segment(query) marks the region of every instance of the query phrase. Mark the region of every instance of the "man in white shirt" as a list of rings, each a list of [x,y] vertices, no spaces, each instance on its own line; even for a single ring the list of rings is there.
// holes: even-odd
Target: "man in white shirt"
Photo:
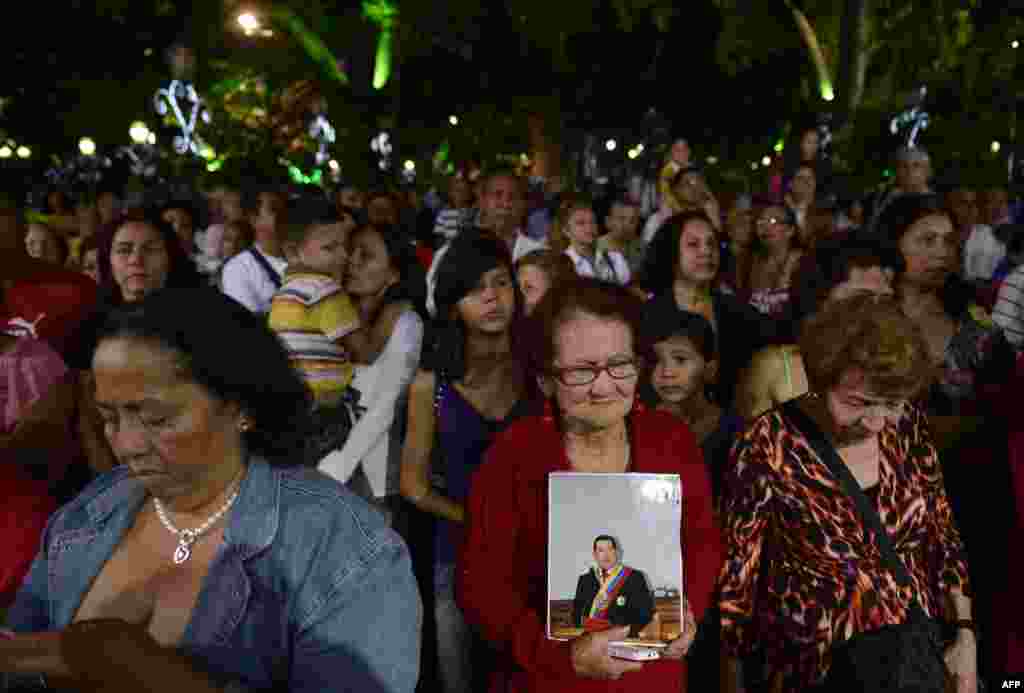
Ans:
[[[522,223],[525,207],[525,195],[523,181],[511,171],[501,171],[488,176],[481,187],[479,206],[478,228],[491,233],[506,243],[514,262],[530,251],[547,247],[546,240],[532,239],[523,232]],[[450,242],[443,246],[435,253],[427,277],[427,308],[431,315],[435,317],[434,292],[437,267],[450,246]]]
[[[227,262],[223,269],[222,285],[224,293],[237,301],[253,312],[262,315],[269,314],[271,301],[281,282],[287,263],[282,254],[280,231],[285,224],[286,200],[282,193],[270,190],[247,191],[243,198],[243,207],[253,228],[254,242],[249,249],[240,253]]]

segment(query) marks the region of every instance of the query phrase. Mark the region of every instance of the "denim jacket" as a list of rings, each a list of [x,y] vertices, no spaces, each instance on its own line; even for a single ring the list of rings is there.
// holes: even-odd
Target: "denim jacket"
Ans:
[[[277,468],[253,458],[225,527],[223,543],[209,569],[179,649],[228,690],[347,691],[382,693],[414,691],[418,678],[422,608],[407,549],[377,513],[335,481],[314,470]],[[81,495],[50,518],[41,549],[7,617],[7,626],[17,632],[59,630],[68,626],[97,574],[121,541],[147,496],[142,484],[121,467],[97,479]]]

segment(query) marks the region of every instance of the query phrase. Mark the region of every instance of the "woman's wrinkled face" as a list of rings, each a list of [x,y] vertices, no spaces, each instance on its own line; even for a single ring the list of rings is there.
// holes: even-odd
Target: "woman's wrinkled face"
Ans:
[[[763,244],[770,247],[790,243],[795,233],[795,228],[790,222],[786,211],[783,207],[772,206],[763,210],[758,217],[756,225],[757,236]]]
[[[528,264],[520,267],[517,273],[517,279],[520,291],[523,295],[526,315],[529,315],[540,302],[550,287],[551,282],[545,270],[535,265]]]
[[[47,227],[36,224],[30,224],[25,239],[26,252],[30,257],[55,264],[59,262],[59,250],[53,232]]]
[[[651,375],[651,383],[660,401],[673,404],[680,404],[688,401],[705,387],[708,362],[694,344],[691,339],[683,335],[678,335],[654,344],[655,363]]]
[[[204,388],[181,375],[179,360],[170,350],[142,340],[127,338],[104,339],[97,348],[93,360],[96,404],[103,421],[105,434],[118,461],[126,466],[154,496],[167,500],[192,494],[201,489],[207,480],[216,477],[219,464],[239,451],[241,442],[237,426],[239,415],[238,408],[217,400]]]
[[[943,286],[950,274],[956,271],[959,254],[959,239],[951,219],[945,215],[938,214],[925,217],[912,224],[900,239],[899,246],[906,266],[903,280],[925,287],[936,288]]]
[[[371,227],[365,227],[351,236],[350,249],[346,279],[346,290],[355,297],[380,296],[390,287],[400,280],[399,272],[392,263],[385,242],[378,231]]]
[[[861,370],[852,369],[842,375],[838,384],[826,394],[826,406],[832,421],[833,434],[837,447],[848,446],[863,442],[878,434],[890,422],[896,421],[903,415],[907,405],[906,400],[890,400],[879,397],[869,391],[867,379]]]
[[[155,290],[163,287],[166,283],[170,267],[170,257],[163,238],[155,228],[144,222],[130,222],[121,226],[114,235],[111,252],[111,273],[126,302],[135,302]]]
[[[597,241],[598,229],[594,212],[588,208],[581,208],[573,211],[568,218],[565,231],[568,237],[574,246],[587,249],[591,249]]]
[[[98,257],[98,251],[94,248],[83,253],[81,261],[81,271],[88,276],[92,278],[95,282],[99,283]]]
[[[717,235],[712,227],[703,220],[695,220],[686,224],[682,230],[679,241],[679,258],[676,277],[694,283],[701,284],[713,281],[718,272],[720,263],[720,250]]]
[[[545,379],[546,387],[552,388],[557,406],[568,427],[579,432],[603,430],[622,422],[632,408],[638,380],[637,358],[631,329],[622,321],[585,314],[580,314],[560,324],[555,336],[556,359],[552,369],[561,376],[550,376]],[[568,385],[564,381],[573,379],[573,372],[584,372],[589,369],[602,369],[590,384]],[[630,377],[616,378],[609,372],[609,368],[633,373]]]
[[[499,266],[483,274],[474,289],[459,301],[455,306],[459,316],[469,331],[490,335],[499,335],[509,329],[515,313],[515,287],[511,269],[507,266]]]

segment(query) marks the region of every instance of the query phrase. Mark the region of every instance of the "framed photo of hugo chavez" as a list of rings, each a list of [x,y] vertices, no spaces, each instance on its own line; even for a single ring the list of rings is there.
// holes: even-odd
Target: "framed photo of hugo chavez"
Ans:
[[[548,595],[547,636],[562,640],[624,624],[631,627],[627,644],[662,645],[680,635],[684,589],[682,531],[682,490],[679,475],[552,473],[549,477]]]

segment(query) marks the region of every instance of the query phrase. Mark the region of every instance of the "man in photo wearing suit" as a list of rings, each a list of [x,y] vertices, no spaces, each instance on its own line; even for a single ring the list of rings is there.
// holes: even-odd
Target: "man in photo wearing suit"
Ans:
[[[654,601],[643,573],[620,563],[618,542],[611,535],[599,535],[593,542],[594,567],[579,578],[573,605],[573,623],[588,632],[605,630],[613,626],[630,625],[630,637],[636,638],[641,630],[651,621],[654,613]]]

